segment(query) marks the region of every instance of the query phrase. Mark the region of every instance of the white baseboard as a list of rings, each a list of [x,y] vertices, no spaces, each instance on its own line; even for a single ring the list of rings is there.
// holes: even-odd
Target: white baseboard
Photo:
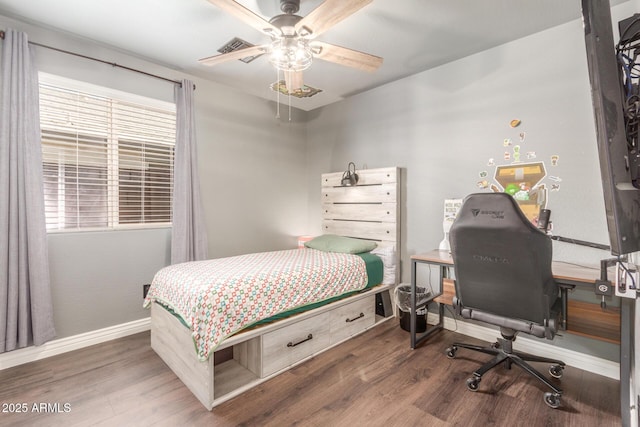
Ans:
[[[539,341],[527,338],[520,334],[513,347],[520,351],[530,353],[535,355],[558,359],[563,361],[568,365],[590,372],[614,379],[619,380],[620,374],[619,363],[596,357],[583,353],[555,346]],[[444,319],[444,328],[465,335],[490,342],[494,342],[500,333],[493,329],[468,322],[461,321],[446,317]],[[438,317],[436,313],[428,313],[428,323],[437,323]]]
[[[39,346],[33,346],[0,354],[0,370],[39,360],[115,339],[150,330],[150,317],[138,320],[49,342]],[[567,365],[614,379],[619,380],[619,363],[555,346],[538,341],[519,336],[514,346],[521,351],[537,355],[560,359],[564,361]],[[444,322],[445,329],[486,341],[491,342],[495,341],[497,331],[490,328],[445,317]],[[428,313],[429,323],[436,323],[438,319],[436,313]]]
[[[146,331],[150,329],[150,317],[138,320],[60,339],[53,340],[40,346],[32,346],[0,354],[0,370],[50,357],[104,342],[134,334]]]

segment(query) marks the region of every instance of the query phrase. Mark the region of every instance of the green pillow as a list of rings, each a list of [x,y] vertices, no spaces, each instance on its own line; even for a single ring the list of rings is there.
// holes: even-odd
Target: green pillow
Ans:
[[[326,234],[314,238],[310,241],[304,243],[306,247],[327,252],[334,252],[354,254],[369,252],[378,246],[375,242],[330,234]]]

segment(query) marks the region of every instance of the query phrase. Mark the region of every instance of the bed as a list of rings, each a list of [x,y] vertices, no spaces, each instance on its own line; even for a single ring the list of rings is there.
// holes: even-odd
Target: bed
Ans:
[[[144,305],[151,308],[151,346],[208,410],[313,356],[393,317],[394,313],[390,290],[397,284],[399,275],[399,168],[393,167],[358,171],[358,186],[341,187],[342,172],[322,174],[322,235],[309,243],[307,248],[268,252],[168,266],[157,273]],[[343,251],[334,252],[334,243],[348,241],[375,248],[354,254]]]

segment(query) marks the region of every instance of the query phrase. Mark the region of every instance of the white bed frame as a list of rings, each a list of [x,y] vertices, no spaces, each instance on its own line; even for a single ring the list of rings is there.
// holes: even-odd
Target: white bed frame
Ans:
[[[213,355],[205,362],[198,361],[190,331],[178,319],[156,304],[151,306],[151,345],[154,350],[209,411],[215,406],[328,349],[393,317],[395,312],[392,306],[391,297],[393,285],[380,285],[369,290],[310,311],[295,315],[273,323],[241,332],[223,341],[215,352],[231,354],[223,363],[216,363]],[[322,174],[322,225],[324,234],[335,234],[377,241],[379,247],[393,245],[396,249],[396,285],[399,277],[400,219],[400,173],[397,167],[357,171],[359,178],[358,185],[351,187],[341,187],[342,172]],[[376,315],[376,305],[382,306],[384,315]]]

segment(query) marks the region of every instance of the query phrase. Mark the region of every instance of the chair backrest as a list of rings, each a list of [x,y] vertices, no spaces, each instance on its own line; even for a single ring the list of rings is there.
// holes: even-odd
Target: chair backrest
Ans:
[[[558,287],[553,279],[551,267],[552,257],[552,243],[549,237],[530,223],[512,196],[505,193],[480,193],[469,195],[465,200],[450,230],[450,241],[455,273],[456,296],[462,306],[509,318],[529,321],[541,324],[548,318],[551,307],[558,297]]]

